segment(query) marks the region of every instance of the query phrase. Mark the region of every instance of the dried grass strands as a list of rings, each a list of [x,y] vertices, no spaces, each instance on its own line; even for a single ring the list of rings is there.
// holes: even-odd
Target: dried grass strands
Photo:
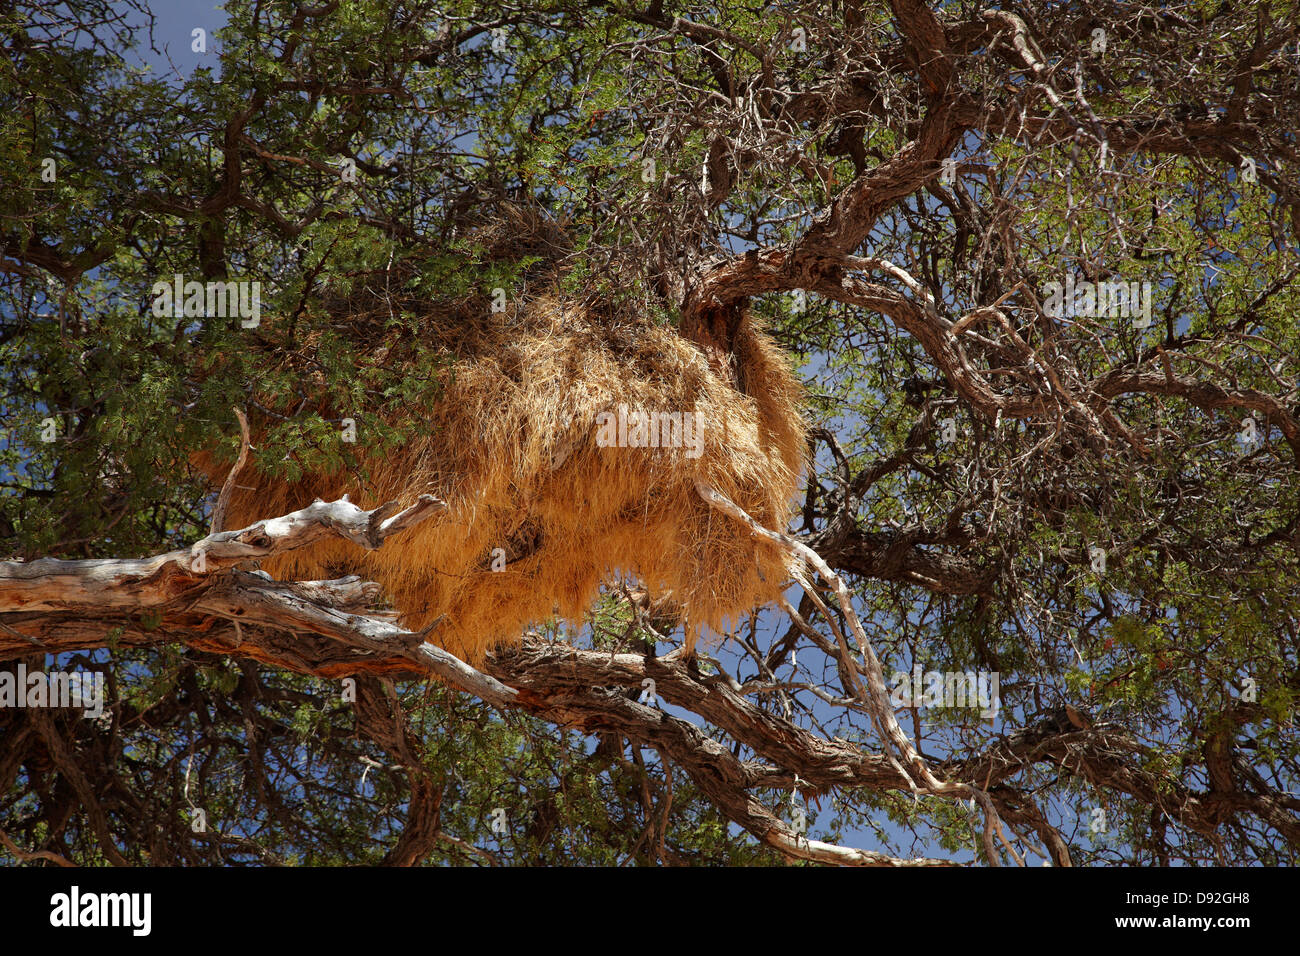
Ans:
[[[504,315],[481,309],[446,310],[425,317],[421,332],[448,360],[446,383],[429,413],[429,433],[405,447],[365,461],[370,483],[361,489],[349,474],[315,475],[291,485],[247,469],[229,503],[231,521],[242,522],[347,494],[364,507],[393,498],[406,505],[427,492],[448,502],[446,513],[399,536],[384,550],[360,556],[339,541],[274,558],[264,566],[276,576],[299,578],[354,573],[383,583],[407,626],[417,630],[442,617],[430,640],[472,663],[497,643],[515,642],[528,624],[555,616],[580,622],[606,580],[619,573],[635,575],[655,595],[670,591],[683,610],[690,645],[705,628],[722,632],[729,621],[777,598],[798,566],[781,546],[752,539],[745,529],[715,514],[694,492],[697,480],[713,486],[770,528],[787,525],[805,462],[806,444],[800,411],[801,389],[780,349],[746,317],[733,343],[734,376],[706,360],[703,350],[671,328],[615,321],[555,297],[540,297]],[[700,444],[689,447],[603,447],[598,440],[603,415],[620,409],[693,417]],[[203,463],[213,475],[222,471],[208,456]]]

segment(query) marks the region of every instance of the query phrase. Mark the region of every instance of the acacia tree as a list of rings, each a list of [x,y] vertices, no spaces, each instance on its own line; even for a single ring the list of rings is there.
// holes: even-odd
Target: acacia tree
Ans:
[[[135,5],[11,3],[0,8],[6,114],[0,119],[4,412],[0,658],[108,673],[108,720],[37,708],[0,710],[0,843],[19,860],[106,862],[936,862],[1295,862],[1297,856],[1297,419],[1300,43],[1283,4],[1077,2],[1057,5],[867,4],[373,3],[237,3],[193,75],[168,82],[131,67],[130,46],[147,40],[147,11]],[[438,379],[358,374],[360,344],[324,305],[525,287],[550,246],[481,228],[504,203],[528,204],[567,235],[562,265],[572,293],[620,297],[706,348],[725,350],[746,312],[760,316],[802,364],[809,391],[810,470],[798,522],[784,542],[823,569],[822,582],[691,656],[650,601],[613,587],[578,635],[545,622],[474,669],[399,626],[376,587],[358,581],[272,582],[242,562],[328,532],[373,548],[438,505],[370,512],[326,502],[286,523],[225,530],[207,483],[187,465],[196,449],[241,447],[231,410],[283,395],[255,452],[287,479],[351,461],[333,423],[307,411],[313,393],[349,394],[372,453],[413,434]],[[153,283],[176,274],[262,281],[275,329],[151,310]],[[996,701],[964,707],[914,691],[965,674],[998,676]],[[310,382],[283,356],[308,336],[315,344]],[[647,677],[670,712],[641,699]]]

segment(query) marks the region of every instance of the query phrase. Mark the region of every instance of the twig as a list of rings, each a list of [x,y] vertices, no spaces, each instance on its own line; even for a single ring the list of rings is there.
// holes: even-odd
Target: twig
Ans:
[[[224,530],[225,515],[234,489],[237,475],[245,465],[250,447],[250,432],[247,417],[241,409],[235,407],[233,410],[238,420],[241,431],[241,445],[238,457],[225,481],[213,510],[210,534],[214,535]]]
[[[76,868],[77,865],[70,861],[60,854],[45,850],[27,851],[20,848],[4,831],[0,829],[0,841],[13,856],[20,862],[26,862],[32,860],[46,860],[66,868]]]
[[[843,581],[814,550],[787,535],[764,528],[740,507],[698,478],[695,483],[697,492],[710,506],[727,514],[749,527],[752,534],[776,543],[808,563],[832,586],[843,614],[861,648],[866,665],[867,689],[864,697],[886,744],[890,744],[912,768],[924,791],[938,795],[953,797],[974,797],[985,811],[984,850],[990,865],[1000,865],[993,839],[994,831],[1010,852],[996,809],[987,793],[971,785],[942,781],[935,777],[924,758],[916,751],[898,722],[891,708],[881,665],[852,606],[847,587]],[[1010,854],[1023,866],[1023,861],[1013,850]]]

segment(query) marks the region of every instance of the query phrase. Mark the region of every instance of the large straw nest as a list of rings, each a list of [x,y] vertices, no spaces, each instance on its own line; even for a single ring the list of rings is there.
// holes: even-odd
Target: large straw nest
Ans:
[[[708,507],[694,489],[698,477],[731,499],[766,527],[784,531],[790,517],[806,454],[800,387],[780,349],[745,316],[734,337],[728,368],[670,327],[618,319],[553,295],[540,295],[497,315],[481,300],[422,316],[420,335],[444,357],[443,386],[428,413],[428,431],[404,447],[366,458],[364,483],[351,474],[312,475],[292,484],[270,479],[252,466],[241,473],[225,524],[232,528],[345,494],[367,509],[392,498],[409,505],[422,492],[448,501],[448,510],[367,553],[346,542],[327,542],[266,561],[263,566],[276,577],[305,579],[355,573],[383,584],[407,627],[418,629],[437,621],[428,639],[472,663],[498,643],[517,640],[528,625],[556,616],[579,623],[607,581],[621,574],[638,578],[652,596],[670,594],[682,611],[688,645],[705,629],[724,633],[739,616],[776,599],[797,569],[784,551],[754,537],[737,521]],[[631,411],[695,414],[703,444],[698,457],[688,448],[600,447],[600,413],[616,413],[621,404]],[[219,482],[226,471],[209,455],[203,467]],[[392,362],[392,354],[380,347],[374,360]]]

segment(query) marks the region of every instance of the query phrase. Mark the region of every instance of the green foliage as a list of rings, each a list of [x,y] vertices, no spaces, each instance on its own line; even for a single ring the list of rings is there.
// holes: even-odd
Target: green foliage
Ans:
[[[7,267],[0,280],[0,545],[6,558],[140,556],[190,543],[207,532],[212,491],[191,460],[202,449],[228,464],[237,452],[236,406],[259,419],[259,460],[273,479],[342,470],[365,482],[365,462],[421,433],[449,361],[422,338],[420,309],[529,286],[547,256],[478,231],[505,197],[528,197],[564,228],[572,248],[561,286],[668,325],[682,319],[656,290],[653,252],[681,245],[698,261],[756,246],[787,249],[854,176],[895,156],[917,133],[916,91],[888,83],[897,32],[884,6],[855,12],[853,97],[893,93],[891,116],[852,113],[865,138],[861,158],[830,150],[846,119],[798,113],[797,96],[845,70],[836,50],[794,51],[790,31],[846,15],[838,6],[713,4],[680,11],[731,33],[736,43],[689,43],[645,22],[643,5],[552,2],[527,6],[355,0],[318,16],[287,0],[232,0],[209,57],[188,76],[172,80],[133,65],[139,36],[119,25],[75,43],[58,29],[105,8],[89,0],[52,10],[26,2],[0,8],[0,238]],[[1296,790],[1296,500],[1293,455],[1278,428],[1263,423],[1257,448],[1238,441],[1246,410],[1133,391],[1108,406],[1150,453],[1098,442],[1082,414],[990,420],[937,372],[923,344],[877,312],[811,295],[798,313],[787,294],[756,295],[749,305],[803,364],[811,419],[837,436],[842,461],[819,445],[806,532],[826,526],[837,477],[904,455],[854,500],[847,527],[858,534],[913,535],[921,554],[969,558],[980,587],[930,590],[885,574],[854,579],[854,597],[889,668],[1000,672],[1004,730],[1030,726],[1065,703],[1119,725],[1151,748],[1143,766],[1164,794],[1203,785],[1206,740],[1230,736],[1282,790]],[[397,682],[391,689],[416,731],[401,759],[374,741],[332,685],[174,646],[134,649],[136,633],[166,639],[159,614],[114,629],[106,653],[126,715],[117,752],[97,769],[151,799],[126,823],[135,862],[378,863],[399,838],[415,797],[401,761],[413,761],[443,790],[434,863],[772,863],[777,857],[737,833],[685,775],[648,750],[494,710],[443,688]],[[1161,351],[1197,368],[1207,386],[1271,395],[1295,408],[1300,334],[1293,210],[1211,150],[1115,151],[1103,175],[1092,143],[966,134],[961,182],[907,194],[880,218],[862,252],[912,270],[946,317],[1002,302],[1038,355],[1068,354],[1072,387]],[[869,832],[883,846],[974,851],[979,828],[961,803],[855,791],[807,817],[828,840]],[[1105,835],[1087,829],[1104,796],[1068,774],[1031,766],[1016,783],[1047,798],[1080,862],[1151,859],[1154,826],[1142,807],[1109,805]],[[1040,324],[1026,304],[1051,279],[1104,264],[1116,280],[1153,284],[1151,327],[1068,316]],[[701,210],[701,176],[724,110],[771,87],[793,91],[772,136],[731,156],[740,173],[721,207]],[[1111,87],[1080,81],[1100,123],[1191,108],[1151,78],[1159,63],[1116,38]],[[262,282],[261,323],[155,311],[155,284],[174,278]],[[109,863],[83,814],[53,834],[20,774],[3,814],[33,823],[27,841],[56,840],[80,864]],[[594,609],[579,640],[605,652],[655,653],[656,640],[613,593]],[[1181,5],[1186,21],[1214,20],[1194,54],[1212,81],[1256,21],[1215,2]],[[978,714],[953,710],[916,724],[925,751],[979,751],[999,736]],[[1005,62],[966,50],[957,84],[972,101],[1009,92]],[[722,96],[714,70],[748,64],[742,43],[769,52],[762,84]],[[869,749],[877,744],[854,712],[828,717],[811,702],[819,729]],[[1230,858],[1295,862],[1269,840],[1234,830]],[[1255,114],[1260,149],[1293,150],[1295,133]],[[1254,80],[1283,104],[1295,80],[1272,59]],[[1226,852],[1204,833],[1183,833],[1176,849],[1194,862]],[[192,842],[188,814],[198,805],[228,841]],[[996,384],[1019,396],[1038,386],[1011,371]],[[455,51],[433,50],[447,29],[467,32]],[[1106,550],[1106,570],[1092,570],[1090,548]],[[489,825],[499,807],[511,823],[503,835]],[[55,27],[39,43],[37,12]],[[761,796],[788,809],[788,790]]]

